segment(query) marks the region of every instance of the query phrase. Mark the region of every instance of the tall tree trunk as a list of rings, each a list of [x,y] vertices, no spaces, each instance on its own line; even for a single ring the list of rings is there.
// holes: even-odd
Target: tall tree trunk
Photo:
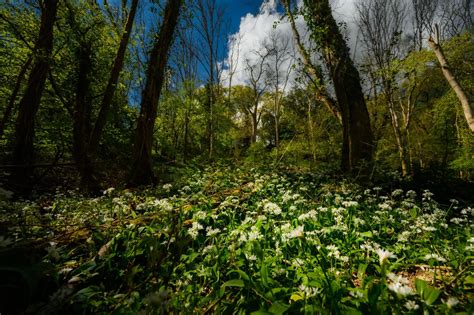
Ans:
[[[311,102],[308,102],[307,115],[307,119],[309,136],[308,138],[310,143],[310,147],[313,160],[313,163],[316,163],[316,159],[315,142],[314,132],[313,125],[312,113],[311,108]]]
[[[179,14],[183,1],[181,0],[168,0],[165,10],[162,24],[150,55],[150,59],[147,70],[146,82],[145,87],[142,93],[142,101],[135,136],[129,186],[135,186],[149,184],[155,182],[152,166],[152,147],[154,127],[157,114],[157,107],[165,77],[165,72],[169,50],[171,46],[174,32],[178,21]]]
[[[39,35],[34,48],[35,54],[35,58],[24,95],[19,104],[19,111],[16,122],[14,141],[14,146],[12,160],[12,164],[16,166],[11,174],[10,181],[12,188],[16,190],[20,193],[28,193],[31,188],[32,165],[34,158],[35,117],[39,107],[50,65],[50,59],[53,47],[53,30],[57,12],[58,0],[44,0],[42,6],[41,18]]]
[[[470,105],[469,100],[463,89],[451,71],[449,64],[446,59],[443,51],[441,46],[436,39],[435,40],[431,34],[428,41],[429,47],[434,51],[437,58],[440,64],[443,74],[451,87],[456,94],[462,106],[463,112],[466,120],[471,131],[474,132],[474,114],[473,110]]]
[[[254,105],[254,110],[255,111],[251,112],[252,126],[251,143],[253,144],[256,143],[257,139],[258,125],[258,103],[255,107]]]
[[[392,91],[392,85],[390,81],[384,80],[384,88],[386,101],[388,105],[392,128],[393,130],[399,156],[402,172],[402,176],[405,177],[409,174],[409,168],[408,143],[406,135],[406,128],[402,128],[401,124],[400,119],[396,111]]]
[[[107,115],[110,109],[112,103],[120,73],[123,67],[126,51],[133,26],[139,0],[132,0],[131,7],[126,24],[113,65],[107,85],[102,100],[99,113],[92,133],[90,136],[89,147],[88,151],[92,154],[96,153],[107,119]]]
[[[275,130],[275,144],[276,148],[278,148],[280,144],[279,133],[279,119],[277,115],[276,114],[274,118]]]
[[[73,121],[73,157],[81,177],[81,186],[88,190],[98,190],[98,184],[94,176],[90,156],[88,151],[89,137],[91,130],[91,122],[92,100],[90,93],[92,63],[91,56],[92,53],[90,43],[82,43],[79,49],[78,56],[79,62],[77,83],[75,96]]]
[[[30,55],[27,61],[22,67],[20,72],[18,76],[13,90],[6,108],[5,109],[2,119],[0,122],[0,140],[2,139],[5,129],[7,123],[8,123],[13,112],[14,104],[20,90],[22,82],[27,71],[31,64],[33,59],[33,55]]]
[[[345,171],[352,171],[366,163],[371,163],[373,159],[373,136],[370,125],[370,119],[361,86],[359,74],[350,57],[349,49],[332,14],[328,0],[305,0],[305,18],[311,32],[312,39],[321,50],[325,63],[328,67],[335,90],[337,100],[341,112],[343,129],[343,154],[341,168]]]

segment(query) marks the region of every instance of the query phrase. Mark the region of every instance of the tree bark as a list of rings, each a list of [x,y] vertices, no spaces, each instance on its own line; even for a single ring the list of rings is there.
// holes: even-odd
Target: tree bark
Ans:
[[[343,129],[343,142],[341,167],[343,171],[353,171],[367,163],[371,163],[373,159],[373,136],[370,124],[370,120],[360,81],[360,76],[351,59],[349,49],[332,14],[328,0],[305,0],[305,19],[312,34],[312,39],[320,50],[333,82],[337,101],[341,114]]]
[[[12,114],[16,99],[20,90],[22,81],[23,81],[25,75],[32,62],[33,58],[31,55],[23,66],[18,76],[13,90],[6,108],[5,109],[2,119],[0,122],[0,140],[2,139],[5,129],[6,125],[9,121]]]
[[[157,114],[157,107],[165,77],[165,72],[169,50],[171,46],[174,32],[178,21],[179,14],[183,1],[181,0],[168,0],[165,10],[162,24],[150,55],[150,59],[147,70],[146,82],[145,87],[142,93],[142,101],[135,136],[131,169],[129,181],[129,186],[136,186],[154,183],[155,179],[152,167],[152,147],[154,127]]]
[[[139,0],[132,0],[131,7],[126,24],[113,65],[107,85],[102,100],[99,113],[92,133],[90,136],[89,147],[89,153],[93,155],[97,149],[107,120],[107,116],[111,106],[119,77],[123,67],[126,51],[133,26]]]
[[[12,164],[17,165],[23,165],[24,167],[15,168],[11,175],[10,180],[12,188],[22,194],[28,194],[31,188],[32,165],[34,158],[35,117],[39,107],[50,65],[50,59],[53,47],[53,30],[57,12],[58,0],[44,0],[41,9],[41,18],[39,35],[34,49],[35,53],[35,58],[24,95],[19,104],[19,111],[16,122],[12,160]]]
[[[469,100],[463,89],[452,72],[448,62],[445,56],[441,46],[431,35],[428,41],[430,47],[434,52],[440,64],[443,74],[448,82],[450,86],[456,94],[461,104],[464,115],[468,125],[471,131],[474,132],[474,114],[473,110],[470,105]]]
[[[90,43],[82,43],[79,48],[78,57],[79,62],[77,83],[75,97],[73,119],[73,156],[81,178],[81,186],[90,191],[98,190],[99,185],[94,176],[91,160],[88,150],[89,142],[89,137],[92,128],[91,123],[92,101],[90,90],[92,70],[92,61],[91,57],[92,53]]]

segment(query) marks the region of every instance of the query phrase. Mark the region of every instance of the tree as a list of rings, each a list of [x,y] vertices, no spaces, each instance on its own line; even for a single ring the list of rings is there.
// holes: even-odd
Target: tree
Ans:
[[[32,62],[33,58],[32,56],[29,56],[26,62],[22,67],[20,72],[16,80],[15,85],[8,102],[7,106],[4,111],[2,118],[0,122],[0,140],[2,139],[6,126],[10,119],[14,108],[15,102],[21,87],[22,82],[24,79],[24,77]]]
[[[429,33],[437,12],[438,6],[438,0],[411,0],[411,6],[413,10],[412,22],[413,30],[413,38],[414,48],[418,50],[423,49],[424,40],[424,36]]]
[[[334,87],[337,101],[337,106],[340,112],[343,129],[343,139],[341,169],[345,171],[354,171],[365,163],[371,163],[373,159],[373,137],[370,120],[362,90],[360,76],[350,57],[350,51],[337,23],[332,15],[331,8],[327,0],[304,0],[303,15],[309,29],[312,41],[316,44],[327,68]],[[318,86],[318,91],[326,102],[334,104],[327,95],[327,89],[323,88],[323,74],[315,67],[311,67]],[[292,17],[290,0],[285,0],[285,5],[289,14],[292,27],[297,42],[301,42]],[[300,49],[300,53],[307,55],[304,59],[309,64],[309,54],[304,50]],[[329,108],[335,108],[335,105],[330,105]]]
[[[53,48],[53,29],[56,18],[58,4],[58,0],[43,0],[41,7],[41,18],[39,35],[34,47],[35,57],[24,94],[19,104],[19,111],[16,122],[12,163],[15,167],[11,175],[11,181],[12,187],[22,193],[29,193],[31,182],[31,176],[33,171],[32,164],[34,160],[35,117],[39,107],[50,65],[50,59]]]
[[[401,34],[406,22],[406,6],[398,0],[362,0],[357,3],[357,8],[359,15],[358,25],[362,35],[362,40],[372,67],[370,75],[375,82],[380,82],[381,88],[388,108],[392,126],[398,150],[403,176],[408,175],[409,171],[408,136],[408,130],[410,123],[410,115],[413,109],[413,102],[406,103],[396,100],[396,94],[397,81],[396,77],[398,70],[395,65],[397,60],[403,58],[403,52],[401,48],[400,41]]]
[[[269,83],[266,77],[266,66],[267,60],[271,52],[264,48],[259,51],[255,51],[254,50],[252,60],[250,55],[245,60],[246,65],[245,70],[248,75],[248,84],[251,88],[253,97],[252,102],[245,105],[245,111],[250,115],[252,124],[251,143],[256,143],[257,137],[258,125],[260,121],[262,113],[261,106],[261,99],[264,93],[267,91]]]
[[[439,42],[439,35],[438,26],[435,26],[436,34],[430,34],[428,44],[435,54],[439,62],[444,76],[448,82],[450,86],[456,94],[461,104],[464,115],[468,125],[471,131],[474,132],[474,113],[470,105],[469,100],[466,94],[458,81],[452,72],[449,64],[445,56],[442,48]]]
[[[270,112],[274,121],[275,146],[278,148],[280,144],[280,120],[282,112],[282,99],[287,88],[293,66],[291,61],[290,40],[285,34],[273,30],[270,34],[268,40],[263,45],[269,53],[267,64],[267,72],[266,76],[272,91],[272,104]]]
[[[147,70],[145,87],[142,93],[142,100],[135,135],[129,185],[135,186],[153,183],[155,179],[152,166],[152,150],[154,126],[157,115],[157,107],[161,92],[165,79],[165,73],[168,57],[168,53],[172,43],[174,31],[177,24],[180,11],[183,1],[181,0],[168,0],[164,12],[163,19],[159,33],[155,40],[151,51]]]
[[[100,140],[107,120],[107,115],[109,112],[116,89],[117,83],[124,64],[125,55],[133,26],[138,4],[138,0],[132,0],[130,11],[127,20],[117,52],[114,61],[110,74],[110,76],[101,102],[100,109],[93,131],[90,136],[89,143],[89,154],[94,154],[97,149]]]
[[[220,44],[223,39],[224,23],[225,14],[224,7],[216,0],[195,0],[195,6],[197,26],[195,24],[195,29],[199,35],[200,39],[197,46],[197,56],[205,70],[207,75],[206,90],[207,88],[207,109],[208,113],[207,132],[207,141],[209,158],[212,158],[215,148],[214,148],[216,124],[214,109],[217,101],[216,95],[220,92],[215,90],[219,88],[221,69],[219,65],[219,60]]]

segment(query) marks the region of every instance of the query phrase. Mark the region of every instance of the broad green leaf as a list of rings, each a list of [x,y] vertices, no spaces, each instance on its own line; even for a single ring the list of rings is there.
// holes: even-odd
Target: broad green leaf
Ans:
[[[263,286],[267,288],[269,287],[268,283],[269,279],[268,274],[268,269],[266,265],[267,264],[262,264],[262,266],[260,270],[260,273]]]
[[[289,309],[289,305],[284,304],[278,301],[274,303],[273,303],[269,310],[270,313],[278,315],[282,314],[288,310]]]
[[[226,282],[221,286],[224,287],[239,287],[243,288],[245,285],[243,280],[241,279],[234,279]]]
[[[302,293],[300,292],[295,292],[297,293],[293,293],[290,297],[290,302],[292,301],[296,302],[300,300],[304,300],[304,297]]]

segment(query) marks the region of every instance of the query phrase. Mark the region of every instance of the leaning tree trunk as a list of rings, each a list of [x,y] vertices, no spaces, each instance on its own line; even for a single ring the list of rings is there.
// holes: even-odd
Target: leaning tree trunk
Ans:
[[[20,193],[28,193],[31,188],[31,178],[33,171],[32,165],[34,158],[35,117],[39,107],[50,65],[50,59],[53,47],[53,30],[57,12],[58,0],[43,0],[39,35],[36,43],[34,49],[36,55],[25,92],[19,104],[19,111],[16,122],[12,160],[12,165],[15,166],[10,177],[10,181],[12,188]]]
[[[438,41],[433,38],[433,36],[430,36],[428,43],[430,47],[434,52],[441,66],[443,74],[451,87],[456,94],[462,106],[463,112],[466,120],[471,131],[474,132],[474,114],[473,110],[470,105],[469,100],[463,89],[451,71],[449,64],[446,59],[443,50]]]
[[[334,85],[337,101],[341,111],[343,130],[343,142],[341,167],[345,171],[354,171],[365,163],[371,163],[373,159],[373,137],[370,125],[370,119],[361,86],[359,74],[350,57],[349,49],[332,14],[328,0],[305,0],[305,19],[311,32],[311,37],[321,51]]]
[[[124,32],[121,39],[106,88],[102,100],[99,113],[92,133],[90,136],[88,152],[93,155],[97,149],[107,120],[107,116],[109,112],[116,89],[116,86],[123,67],[126,51],[133,26],[139,0],[133,0],[131,6],[130,12],[128,16]]]
[[[162,24],[150,55],[150,59],[147,70],[146,82],[145,87],[142,93],[142,101],[135,136],[129,186],[135,186],[149,184],[155,182],[152,166],[152,147],[154,127],[157,114],[157,107],[165,77],[165,70],[167,63],[168,55],[172,42],[174,31],[176,27],[181,6],[182,6],[183,0],[168,0],[165,10]]]
[[[340,109],[335,101],[329,94],[324,84],[324,75],[317,66],[312,62],[310,54],[306,48],[305,48],[298,30],[297,29],[295,19],[291,10],[291,0],[284,0],[283,3],[286,12],[288,16],[293,35],[305,70],[310,77],[314,84],[315,90],[315,99],[324,105],[339,122],[342,123],[342,116]]]
[[[32,62],[33,58],[31,55],[23,66],[18,76],[13,90],[6,108],[5,108],[3,116],[0,122],[0,140],[2,139],[7,123],[8,123],[13,112],[14,104],[20,90],[22,82],[26,73]]]

